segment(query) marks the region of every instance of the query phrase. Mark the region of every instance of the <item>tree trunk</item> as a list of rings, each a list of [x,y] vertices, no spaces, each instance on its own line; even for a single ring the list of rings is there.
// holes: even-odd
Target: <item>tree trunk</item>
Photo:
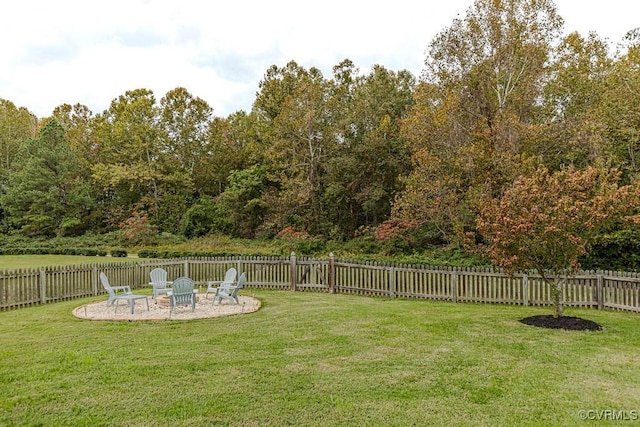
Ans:
[[[562,281],[556,280],[551,283],[551,292],[552,300],[554,308],[554,318],[563,317],[563,312],[562,289]]]

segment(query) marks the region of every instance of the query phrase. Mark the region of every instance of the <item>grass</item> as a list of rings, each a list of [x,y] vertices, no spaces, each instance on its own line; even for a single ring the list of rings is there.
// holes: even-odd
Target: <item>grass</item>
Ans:
[[[522,317],[550,312],[545,308],[469,304],[246,289],[264,304],[256,314],[183,322],[92,322],[71,317],[72,308],[97,299],[91,298],[0,313],[0,425],[85,426],[165,426],[219,425],[238,426],[332,426],[355,425],[384,426],[429,425],[438,426],[527,425],[556,426],[593,425],[592,421],[580,421],[579,410],[606,410],[631,411],[640,409],[640,331],[638,314],[568,309],[568,314],[592,319],[607,328],[598,332],[572,332],[534,328],[517,322]]]
[[[118,257],[105,257],[99,256],[93,257],[65,255],[0,255],[0,270],[9,269],[34,268],[49,266],[72,265],[94,264],[105,263],[123,262],[132,261],[132,258]]]

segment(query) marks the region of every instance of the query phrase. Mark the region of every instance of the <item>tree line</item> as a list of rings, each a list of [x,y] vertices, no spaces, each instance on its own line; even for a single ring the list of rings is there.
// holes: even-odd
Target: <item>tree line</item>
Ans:
[[[640,30],[631,30],[615,47],[595,33],[563,35],[563,22],[552,0],[477,0],[429,43],[423,73],[417,77],[406,71],[392,71],[379,64],[363,74],[348,58],[333,67],[333,74],[327,78],[316,68],[305,68],[292,61],[282,66],[271,65],[260,81],[252,109],[217,118],[207,102],[179,87],[168,92],[158,101],[152,91],[140,87],[117,97],[103,113],[94,114],[85,105],[61,105],[47,118],[40,118],[6,100],[0,100],[0,214],[3,230],[31,235],[58,236],[117,230],[125,224],[148,224],[156,231],[195,237],[215,232],[246,238],[275,236],[283,230],[340,241],[366,235],[380,239],[401,235],[418,245],[448,243],[475,229],[479,200],[499,196],[520,177],[534,174],[540,168],[554,172],[565,168],[618,170],[621,184],[637,184],[640,171]],[[601,233],[600,248],[605,250],[613,245],[634,245],[638,240],[635,226],[625,223]]]

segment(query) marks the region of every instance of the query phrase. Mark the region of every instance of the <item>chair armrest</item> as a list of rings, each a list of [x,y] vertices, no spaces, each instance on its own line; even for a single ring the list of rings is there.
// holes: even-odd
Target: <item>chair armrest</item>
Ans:
[[[166,281],[165,283],[164,281],[164,287],[166,288],[170,287],[173,282]],[[149,282],[149,285],[154,287],[159,286],[157,283],[152,281],[153,282]]]
[[[229,283],[225,283],[223,282],[217,289],[224,292],[231,292],[235,287],[235,286]]]
[[[132,293],[131,289],[129,285],[125,285],[127,286],[112,286],[112,289],[117,292],[117,291],[121,291],[126,294],[127,293]]]
[[[218,295],[221,293],[228,295],[232,293],[237,287],[238,286],[232,285],[224,285],[226,286],[221,286],[217,288],[216,289],[216,295]]]

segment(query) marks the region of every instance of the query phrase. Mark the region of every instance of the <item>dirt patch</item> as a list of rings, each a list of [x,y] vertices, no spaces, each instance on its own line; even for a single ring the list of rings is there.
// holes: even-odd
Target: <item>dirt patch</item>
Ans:
[[[147,320],[185,320],[211,318],[252,313],[258,310],[262,304],[258,299],[246,296],[239,296],[239,304],[231,304],[227,302],[213,304],[211,295],[208,300],[202,295],[198,295],[195,310],[191,310],[191,306],[179,306],[173,311],[161,302],[158,303],[150,297],[147,298],[149,310],[144,299],[136,300],[133,315],[129,305],[122,300],[116,308],[115,304],[107,307],[106,300],[84,305],[76,308],[72,312],[75,317],[90,320],[142,321]]]
[[[583,331],[588,330],[603,330],[602,326],[590,320],[584,319],[577,317],[565,316],[555,317],[552,315],[538,315],[521,319],[520,322],[527,325],[546,328]]]

